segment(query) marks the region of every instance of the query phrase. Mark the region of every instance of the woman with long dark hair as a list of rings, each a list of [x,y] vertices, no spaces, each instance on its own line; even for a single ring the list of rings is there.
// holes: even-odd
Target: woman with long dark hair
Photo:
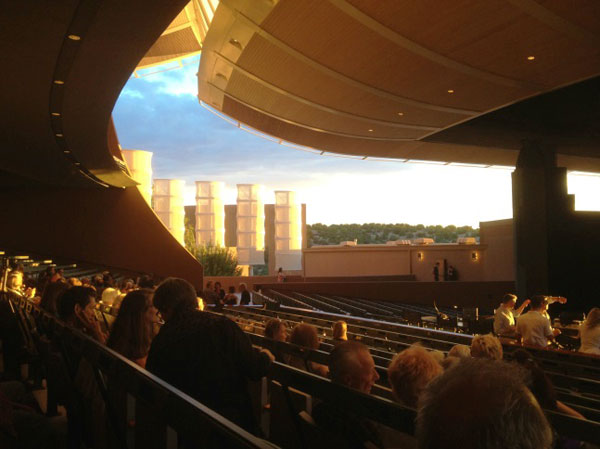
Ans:
[[[157,309],[153,306],[152,299],[153,291],[149,289],[142,289],[129,292],[123,299],[118,315],[113,325],[106,345],[144,368],[152,340],[154,336],[154,326],[159,320],[157,313]]]

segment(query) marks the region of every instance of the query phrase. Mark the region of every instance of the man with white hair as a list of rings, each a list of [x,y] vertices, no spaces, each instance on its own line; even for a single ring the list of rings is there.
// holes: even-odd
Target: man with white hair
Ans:
[[[429,384],[420,398],[417,419],[416,433],[419,449],[551,449],[553,440],[552,431],[539,404],[524,383],[523,373],[505,362],[486,359],[465,359]]]

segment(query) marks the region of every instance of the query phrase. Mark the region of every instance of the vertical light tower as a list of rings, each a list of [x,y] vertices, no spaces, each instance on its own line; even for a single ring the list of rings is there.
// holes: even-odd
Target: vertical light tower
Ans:
[[[184,237],[185,231],[184,218],[185,214],[184,207],[184,191],[185,183],[183,180],[167,179],[155,179],[153,191],[153,209],[157,215],[172,234],[183,246],[184,244]]]
[[[132,178],[140,184],[138,188],[149,205],[151,203],[152,189],[152,165],[151,165],[153,153],[148,151],[138,150],[126,150],[122,149],[122,154]]]
[[[285,270],[302,270],[302,236],[301,209],[299,204],[297,204],[295,192],[291,191],[275,191],[275,265],[277,270],[280,266]]]
[[[225,214],[223,200],[224,183],[211,181],[196,181],[196,222],[195,226],[196,240],[196,244],[207,245],[211,245],[224,247],[224,233],[225,235],[224,222]]]
[[[260,265],[264,264],[264,207],[262,195],[262,186],[254,184],[237,184],[238,193],[237,198],[237,243],[238,265]]]

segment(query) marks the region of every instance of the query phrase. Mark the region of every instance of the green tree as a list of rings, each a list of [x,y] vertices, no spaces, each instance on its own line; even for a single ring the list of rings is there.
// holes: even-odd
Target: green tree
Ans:
[[[203,266],[205,276],[241,276],[241,268],[238,268],[238,262],[237,257],[232,254],[233,253],[226,248],[213,245],[194,245],[191,249],[188,248],[192,254]]]
[[[196,246],[195,232],[194,227],[191,223],[187,216],[184,219],[185,230],[184,237],[184,241],[185,247],[188,251],[192,252],[192,251]]]

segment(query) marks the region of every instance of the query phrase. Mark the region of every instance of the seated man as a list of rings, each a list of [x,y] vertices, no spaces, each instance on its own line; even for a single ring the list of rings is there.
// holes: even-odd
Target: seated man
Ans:
[[[528,299],[523,302],[519,308],[515,310],[516,300],[517,302],[517,296],[513,294],[505,294],[500,305],[496,310],[494,318],[494,333],[499,336],[514,336],[516,331],[515,318],[520,316],[523,311],[531,301]]]
[[[517,335],[522,337],[523,343],[535,346],[542,348],[546,348],[550,340],[552,340],[561,332],[557,329],[552,329],[550,322],[546,315],[548,304],[545,296],[541,295],[537,295],[531,298],[531,310],[518,318],[516,329]]]
[[[153,301],[165,322],[152,343],[146,363],[146,369],[237,424],[252,432],[257,432],[257,426],[253,415],[250,396],[247,385],[248,380],[258,380],[265,375],[274,357],[269,351],[254,349],[249,339],[237,325],[226,317],[199,311],[195,288],[184,279],[170,278],[162,282],[155,291]]]
[[[553,439],[552,431],[537,401],[524,384],[521,371],[502,361],[474,359],[465,359],[430,384],[423,393],[419,404],[416,433],[420,449],[502,449],[506,448],[521,449],[551,449]]]
[[[329,364],[330,375],[332,382],[348,387],[366,394],[370,393],[372,387],[379,378],[373,359],[367,347],[360,343],[351,341],[343,343],[334,348],[330,355]],[[365,447],[366,442],[381,448],[380,438],[374,425],[367,420],[356,417],[345,408],[329,403],[320,403],[313,409],[313,418],[319,428],[328,433],[335,435],[339,440],[337,447],[360,448]]]

